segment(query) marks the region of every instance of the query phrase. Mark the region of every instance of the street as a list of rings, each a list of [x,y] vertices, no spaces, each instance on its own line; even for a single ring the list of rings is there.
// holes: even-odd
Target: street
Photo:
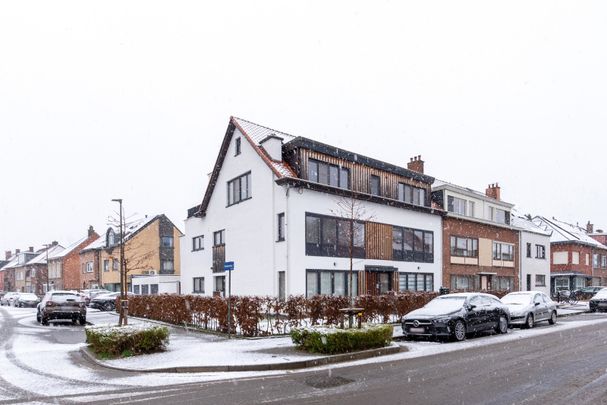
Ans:
[[[116,403],[120,402],[241,404],[264,403],[330,403],[367,404],[375,402],[389,403],[462,403],[471,404],[552,403],[600,403],[607,389],[607,352],[601,348],[607,339],[607,317],[602,314],[583,314],[559,320],[556,326],[542,325],[531,331],[510,331],[517,340],[505,341],[494,335],[471,338],[461,350],[452,350],[429,356],[406,358],[399,360],[379,359],[354,365],[331,366],[308,371],[269,373],[153,374],[120,372],[99,367],[83,359],[78,350],[84,340],[83,327],[68,325],[42,327],[35,322],[34,310],[0,307],[0,403]],[[419,347],[458,348],[452,344],[401,343],[413,352]]]

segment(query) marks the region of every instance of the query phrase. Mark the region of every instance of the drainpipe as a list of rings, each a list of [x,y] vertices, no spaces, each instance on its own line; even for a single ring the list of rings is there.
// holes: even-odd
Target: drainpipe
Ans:
[[[522,239],[523,234],[522,231],[519,231],[519,260],[519,291],[524,291],[522,287],[523,275],[523,258],[522,254],[523,248],[522,249],[523,243],[523,237]]]
[[[286,195],[285,204],[285,227],[286,249],[286,257],[285,280],[285,299],[287,299],[290,288],[290,269],[289,271],[290,263],[290,257],[289,252],[292,245],[290,240],[291,236],[289,232],[290,227],[289,226],[289,191],[291,187],[288,183],[286,187],[285,197]]]

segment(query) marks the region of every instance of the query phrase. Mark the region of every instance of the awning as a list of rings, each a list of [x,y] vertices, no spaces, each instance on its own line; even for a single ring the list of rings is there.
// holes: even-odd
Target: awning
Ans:
[[[377,266],[371,265],[369,266],[365,266],[365,271],[368,272],[396,272],[399,270],[395,267],[389,266]]]

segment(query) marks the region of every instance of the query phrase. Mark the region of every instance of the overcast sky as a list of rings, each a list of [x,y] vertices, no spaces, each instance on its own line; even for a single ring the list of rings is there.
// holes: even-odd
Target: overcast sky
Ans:
[[[521,211],[607,228],[605,173],[607,85],[607,1],[542,1],[502,2],[484,0],[476,2],[447,1],[287,2],[124,2],[41,2],[3,1],[0,5],[0,252],[59,240],[64,246],[85,235],[89,223],[102,233],[116,205],[109,200],[123,197],[127,214],[166,214],[182,230],[187,208],[199,204],[231,114],[295,135],[301,135],[403,166],[412,156],[422,154],[429,175],[483,191],[492,181],[501,184],[503,200],[517,204]]]

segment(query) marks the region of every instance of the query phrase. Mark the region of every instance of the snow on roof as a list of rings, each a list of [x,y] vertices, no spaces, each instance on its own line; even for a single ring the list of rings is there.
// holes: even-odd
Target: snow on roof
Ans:
[[[467,195],[499,205],[511,208],[513,207],[513,204],[500,200],[495,199],[486,195],[486,194],[470,188],[458,185],[436,178],[432,186],[432,191],[445,188],[457,191]]]
[[[146,216],[134,220],[130,220],[126,225],[124,242],[128,241],[134,234],[155,220],[160,217],[160,215],[150,216],[146,215]],[[92,250],[101,249],[106,247],[106,235],[105,233],[93,241],[88,245],[84,247],[81,251],[85,251]],[[119,229],[115,227],[112,227],[116,233],[119,238]]]
[[[47,255],[46,254],[46,250],[41,251],[36,257],[35,257],[26,263],[29,265],[36,264],[46,264],[46,259]],[[54,254],[56,254],[63,251],[64,250],[63,246],[59,245],[55,245],[48,248],[48,254],[49,258]]]
[[[18,262],[18,255],[14,255],[9,261],[9,262],[5,264],[1,269],[0,267],[0,272],[10,268],[16,267],[16,265]]]
[[[551,235],[551,231],[543,228],[537,225],[533,222],[525,217],[519,214],[517,210],[511,210],[511,225],[524,231],[549,236]]]
[[[285,177],[296,177],[295,173],[286,162],[272,160],[265,150],[261,145],[261,142],[270,136],[276,136],[282,138],[284,143],[288,142],[296,138],[295,136],[279,131],[236,117],[231,117],[234,122],[244,134],[244,135],[250,139],[257,151],[264,159],[269,166],[279,175]]]
[[[537,216],[533,218],[534,224],[546,231],[552,231],[551,239],[551,243],[568,242],[580,243],[604,249],[607,249],[607,247],[602,244],[588,235],[585,229],[575,225],[560,221],[555,218],[549,219],[542,216]]]
[[[54,259],[56,259],[64,257],[70,253],[82,243],[87,239],[87,237],[83,237],[69,245],[66,248],[62,250],[53,252],[52,255],[49,251],[49,260]]]

